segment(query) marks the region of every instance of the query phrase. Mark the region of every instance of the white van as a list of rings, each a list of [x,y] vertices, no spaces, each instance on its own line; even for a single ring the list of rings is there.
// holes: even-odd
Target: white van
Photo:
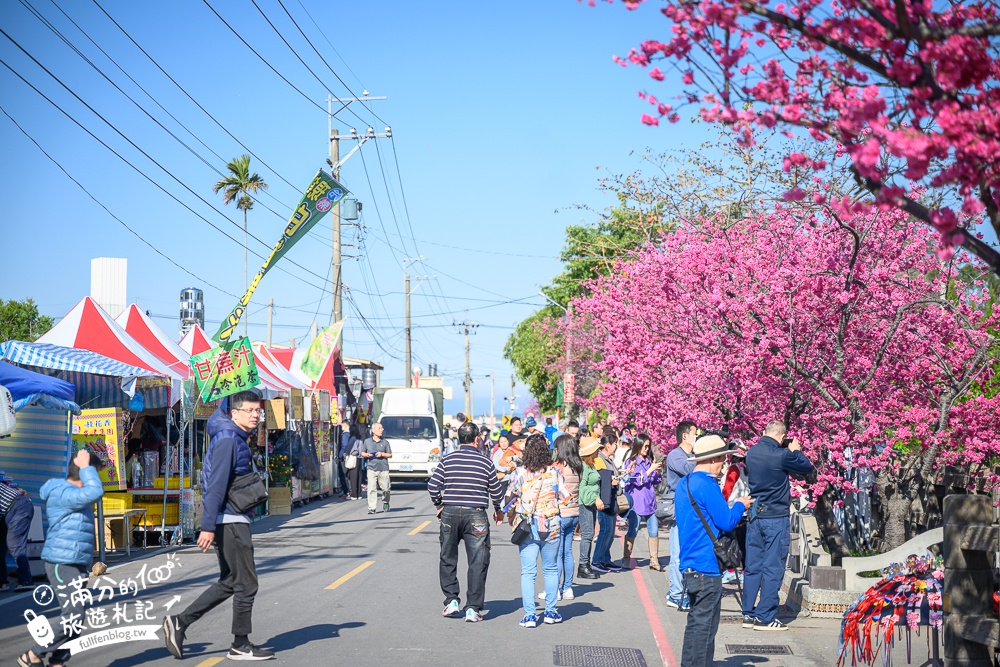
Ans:
[[[389,460],[390,477],[394,481],[410,480],[419,481],[429,480],[441,458],[442,446],[442,435],[435,411],[434,398],[430,390],[417,388],[394,388],[386,390],[381,403],[381,413],[377,420],[384,428],[383,437],[387,439],[393,455]]]

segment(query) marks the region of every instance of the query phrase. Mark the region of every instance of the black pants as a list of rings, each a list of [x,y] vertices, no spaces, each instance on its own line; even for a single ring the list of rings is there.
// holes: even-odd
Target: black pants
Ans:
[[[458,552],[458,541],[464,541],[468,563],[467,584],[467,607],[479,611],[483,609],[485,598],[485,586],[490,560],[490,524],[485,509],[446,506],[441,513],[440,538],[440,560],[439,573],[441,589],[445,597],[445,605],[460,598],[460,588],[457,576]]]
[[[8,572],[6,562],[6,558],[8,551],[17,563],[18,581],[19,585],[29,585],[33,582],[27,551],[28,536],[34,513],[33,504],[27,496],[20,496],[9,508],[5,517],[0,519],[0,584],[8,584]]]
[[[56,564],[45,562],[45,570],[51,588],[59,595],[55,600],[64,605],[60,610],[61,617],[69,618],[74,616],[83,619],[87,603],[82,596],[74,596],[70,594],[74,587],[69,584],[75,580],[83,578],[82,588],[88,588],[88,570],[83,564]],[[70,651],[61,648],[64,644],[78,636],[78,633],[66,632],[60,618],[49,619],[54,634],[47,648],[37,644],[30,649],[40,659],[49,654],[51,663],[64,664],[70,659]]]
[[[684,580],[691,606],[686,625],[682,650],[681,667],[709,667],[713,664],[716,635],[720,624],[722,584],[720,575],[710,576],[688,570],[683,573]]]
[[[190,626],[205,614],[229,598],[233,597],[232,635],[249,635],[252,631],[252,608],[258,588],[258,581],[255,569],[253,544],[249,524],[243,523],[219,524],[215,535],[220,571],[220,579],[206,590],[177,617],[183,627]]]
[[[339,492],[346,495],[349,491],[349,488],[347,478],[347,471],[344,467],[343,462],[343,458],[338,458],[336,462],[339,486]]]
[[[362,472],[362,462],[359,456],[355,468],[348,470],[348,476],[350,484],[350,495],[354,498],[361,498]]]

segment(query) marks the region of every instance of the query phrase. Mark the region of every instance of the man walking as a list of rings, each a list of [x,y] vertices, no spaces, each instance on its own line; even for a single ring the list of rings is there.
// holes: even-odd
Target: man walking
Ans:
[[[756,500],[747,528],[744,585],[742,603],[744,628],[765,631],[783,631],[788,628],[776,618],[779,602],[779,593],[784,574],[790,539],[790,490],[789,475],[808,476],[816,471],[802,452],[798,441],[793,438],[786,448],[781,445],[786,433],[785,424],[776,420],[768,424],[762,438],[748,450],[745,463],[749,479],[750,493]]]
[[[341,423],[341,430],[339,440],[339,445],[336,450],[337,454],[337,465],[338,479],[340,487],[340,498],[347,498],[350,496],[349,491],[349,485],[347,477],[347,470],[344,466],[344,461],[349,452],[350,440],[350,422],[346,420]]]
[[[228,500],[231,483],[238,477],[253,472],[252,453],[247,441],[261,419],[260,396],[252,391],[242,391],[222,400],[219,407],[209,418],[206,430],[211,439],[203,464],[203,510],[201,530],[196,544],[206,553],[215,542],[221,577],[177,616],[165,616],[163,624],[165,643],[171,654],[178,659],[183,658],[183,646],[187,629],[205,614],[229,598],[233,598],[232,632],[234,639],[226,657],[231,660],[259,661],[274,658],[274,654],[251,643],[248,638],[252,631],[252,611],[258,585],[250,527],[251,514],[238,512]]]
[[[504,518],[501,510],[502,490],[491,460],[480,453],[475,443],[478,430],[472,423],[464,423],[458,429],[459,449],[443,458],[427,484],[432,503],[437,507],[440,524],[440,554],[439,577],[445,600],[443,616],[451,617],[461,613],[460,590],[457,576],[458,542],[464,540],[468,564],[467,601],[465,608],[465,618],[468,623],[481,621],[485,596],[485,586],[490,559],[490,526],[486,511],[491,499],[494,510],[494,520],[498,523]]]
[[[69,463],[66,479],[50,479],[41,487],[40,496],[45,503],[49,525],[42,553],[46,574],[53,590],[70,588],[72,581],[86,585],[93,556],[95,529],[93,506],[103,495],[103,486],[95,466],[100,460],[87,449],[79,449]],[[62,647],[80,633],[70,624],[58,623],[53,626],[54,633],[46,646],[36,645],[16,659],[19,667],[41,666],[43,656],[49,655],[49,665],[63,665],[70,659],[71,651]],[[61,613],[64,618],[84,618],[86,602],[82,596],[67,595]]]
[[[372,437],[365,440],[361,450],[361,456],[367,460],[368,504],[368,514],[375,514],[378,491],[382,491],[383,512],[389,512],[390,494],[390,480],[388,460],[393,457],[388,441],[383,438],[384,426],[376,421],[372,426]],[[473,425],[477,432],[478,428]]]
[[[667,503],[673,503],[676,509],[676,490],[681,479],[693,470],[695,464],[689,460],[697,435],[697,426],[691,421],[683,421],[674,429],[677,445],[665,458],[667,490],[665,494]],[[684,589],[680,566],[680,539],[676,519],[671,519],[669,513],[665,520],[670,524],[669,537],[670,558],[668,568],[669,587],[666,605],[685,611],[690,611],[689,599],[684,593]]]
[[[692,472],[683,477],[678,484],[675,498],[677,523],[681,544],[680,566],[690,600],[690,611],[685,630],[680,667],[711,667],[714,659],[715,640],[720,620],[722,585],[721,571],[713,546],[712,537],[736,527],[746,510],[753,502],[752,498],[740,497],[731,508],[724,498],[717,481],[729,452],[727,444],[717,435],[699,437],[694,444],[690,460],[695,464]],[[709,528],[714,536],[708,535]]]
[[[28,534],[34,513],[33,504],[24,491],[6,482],[0,482],[0,590],[8,588],[8,576],[6,560],[8,551],[17,563],[18,583],[15,590],[25,590],[32,587],[33,580],[27,555]]]

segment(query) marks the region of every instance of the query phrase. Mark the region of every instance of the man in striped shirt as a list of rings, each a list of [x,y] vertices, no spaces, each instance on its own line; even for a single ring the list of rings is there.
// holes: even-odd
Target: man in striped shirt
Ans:
[[[0,591],[9,587],[6,560],[8,551],[16,561],[18,573],[18,583],[15,590],[26,590],[32,587],[33,581],[27,553],[28,535],[34,512],[33,504],[23,491],[5,482],[0,482]]]
[[[458,542],[465,541],[468,564],[468,585],[465,618],[468,623],[481,621],[485,595],[485,585],[490,559],[490,525],[486,510],[492,499],[495,520],[498,524],[503,516],[501,510],[502,490],[491,460],[481,454],[476,444],[479,428],[470,422],[465,422],[458,429],[459,449],[445,456],[436,468],[428,485],[431,500],[438,509],[441,547],[439,573],[441,587],[445,598],[444,617],[453,617],[461,612],[459,583],[457,578]]]

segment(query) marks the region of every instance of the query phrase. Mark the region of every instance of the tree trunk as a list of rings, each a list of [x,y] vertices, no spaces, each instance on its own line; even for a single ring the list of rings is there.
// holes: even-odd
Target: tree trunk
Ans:
[[[889,551],[903,544],[906,540],[905,523],[913,501],[916,481],[912,476],[907,475],[900,478],[883,473],[878,476],[878,489],[879,497],[883,510],[883,546],[882,551]]]
[[[851,556],[845,539],[833,513],[834,503],[836,499],[832,490],[828,488],[824,493],[817,498],[814,513],[824,546],[828,549],[832,557],[834,565],[838,565],[841,558]]]

